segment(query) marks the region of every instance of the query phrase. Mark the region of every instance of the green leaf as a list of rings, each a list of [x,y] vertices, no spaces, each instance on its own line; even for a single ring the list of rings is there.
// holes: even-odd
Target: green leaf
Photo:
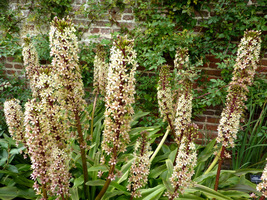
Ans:
[[[120,191],[123,191],[124,193],[125,194],[130,195],[129,191],[128,193],[126,187],[123,186],[113,181],[109,184],[114,187]]]
[[[18,192],[17,188],[13,187],[4,187],[0,188],[0,198],[3,200],[9,200],[13,199],[18,196]]]
[[[74,179],[74,187],[77,187],[83,184],[84,182],[84,176],[82,175],[79,177]]]
[[[98,166],[93,166],[88,169],[88,172],[99,171],[105,172],[109,170],[108,169],[107,166],[103,165],[96,165]]]
[[[106,183],[105,182],[104,180],[91,180],[93,181],[89,181],[85,184],[87,185],[92,186],[102,186]]]
[[[139,111],[135,113],[133,117],[133,121],[136,121],[140,118],[145,116],[149,114],[151,112],[143,112],[139,110]]]
[[[230,187],[237,184],[239,181],[240,177],[236,176],[234,176],[232,177],[225,180],[227,181],[222,181],[219,185],[220,188],[229,187]]]
[[[214,190],[202,185],[196,184],[195,187],[194,187],[191,189],[190,190],[201,192],[207,196],[209,198],[215,198],[217,200],[231,200],[231,198],[224,195],[219,192]]]
[[[9,164],[7,168],[8,170],[14,173],[18,173],[18,168],[17,170],[16,166],[12,165]]]
[[[230,197],[239,198],[243,197],[248,198],[250,198],[250,195],[244,192],[239,191],[235,190],[229,190],[227,191],[220,191],[220,193],[226,196]]]
[[[214,146],[216,142],[216,139],[213,139],[212,141],[208,143],[203,151],[199,154],[197,162],[200,163],[200,162],[204,162],[213,154],[214,150]]]
[[[169,159],[168,159],[164,162],[166,162],[167,170],[168,168],[168,173],[171,174],[173,173],[173,162]]]
[[[150,178],[155,179],[161,174],[165,171],[166,171],[166,167],[165,164],[160,166],[159,166],[151,170],[149,176]]]
[[[70,187],[70,191],[71,199],[74,200],[79,200],[80,199],[79,196],[78,188],[76,187],[72,187],[71,189]]]
[[[205,200],[205,199],[195,195],[191,194],[185,194],[183,195],[182,195],[177,199],[182,200],[190,200],[188,199],[193,200]]]
[[[238,176],[247,175],[245,174],[252,173],[253,174],[262,173],[262,171],[264,170],[260,169],[247,168],[243,169],[236,170],[236,172],[234,174]]]
[[[4,187],[0,188],[0,199],[5,200],[9,200],[13,199],[17,197],[20,197],[26,199],[36,199],[36,197],[35,193],[33,189],[23,190],[17,188],[12,186],[8,186],[10,187]]]
[[[161,194],[166,188],[165,189],[164,185],[161,184],[153,188],[145,189],[141,189],[140,191],[143,197],[142,200],[154,200],[160,198]],[[148,194],[146,197],[145,194]]]
[[[4,139],[0,139],[0,144],[2,147],[2,149],[8,149],[8,142]]]
[[[113,197],[125,194],[123,191],[113,191],[111,192],[106,192],[104,196],[103,195],[103,199],[109,199]],[[129,194],[130,196],[130,193]]]

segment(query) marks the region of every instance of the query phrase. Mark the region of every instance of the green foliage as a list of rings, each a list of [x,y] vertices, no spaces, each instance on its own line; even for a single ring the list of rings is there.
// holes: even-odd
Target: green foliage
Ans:
[[[26,84],[25,79],[21,79],[17,77],[14,77],[9,79],[5,79],[0,77],[0,85],[4,84],[2,83],[7,83],[8,85],[9,86],[2,88],[1,86],[0,89],[0,131],[4,131],[7,135],[7,127],[5,121],[4,113],[3,110],[3,106],[4,102],[8,99],[16,98],[20,100],[23,105],[24,105],[30,96],[30,91]],[[1,67],[0,69],[1,71]]]
[[[130,199],[130,194],[126,188],[129,169],[133,160],[132,154],[135,142],[141,131],[148,130],[153,151],[158,145],[156,139],[163,135],[162,131],[166,126],[158,116],[156,93],[157,81],[157,69],[163,64],[168,63],[172,66],[176,48],[180,46],[189,48],[190,58],[193,66],[197,66],[208,54],[212,54],[222,61],[218,63],[218,68],[222,69],[221,79],[204,80],[204,74],[200,78],[198,84],[204,88],[201,94],[195,91],[194,107],[196,112],[200,111],[207,106],[214,106],[224,104],[227,86],[231,78],[237,47],[235,41],[239,40],[245,29],[260,29],[266,32],[266,17],[262,17],[265,1],[259,0],[257,5],[247,5],[247,1],[236,0],[232,1],[201,1],[195,0],[177,1],[173,0],[167,1],[137,1],[132,5],[139,26],[131,31],[122,26],[121,33],[128,33],[135,41],[140,70],[136,77],[137,83],[137,89],[135,111],[140,109],[144,112],[136,112],[130,134],[131,142],[125,154],[119,156],[116,171],[123,175],[112,182],[103,199]],[[198,146],[199,153],[194,180],[198,184],[187,190],[179,199],[249,199],[248,193],[253,192],[260,195],[255,189],[255,185],[246,179],[247,175],[262,172],[257,169],[245,169],[249,167],[261,167],[265,164],[261,162],[266,156],[266,136],[267,126],[265,118],[266,114],[266,82],[258,78],[249,93],[247,119],[238,135],[238,144],[233,150],[233,170],[223,170],[220,179],[219,192],[211,189],[214,185],[216,174],[216,167],[208,173],[203,174],[213,156],[214,139],[204,147]],[[24,160],[19,152],[25,148],[16,144],[8,135],[3,113],[0,109],[0,198],[7,199],[21,198],[28,199],[37,199],[31,187],[33,183],[29,178],[31,172],[29,160]],[[99,100],[93,123],[93,138],[90,138],[90,133],[84,133],[89,146],[87,156],[89,180],[86,184],[90,186],[90,199],[94,199],[103,185],[108,173],[108,167],[99,163],[102,153],[100,149],[103,126],[103,118],[104,106],[103,102]],[[172,145],[163,145],[151,164],[151,170],[147,186],[141,190],[142,199],[167,199],[163,195],[170,183],[169,178],[173,168],[172,164],[178,147],[173,143]],[[21,49],[18,37],[18,22],[23,19],[16,11],[7,10],[7,1],[1,1],[0,5],[5,11],[0,14],[0,25],[4,35],[0,41],[0,55],[7,56],[20,56]],[[63,17],[71,10],[71,0],[40,0],[24,5],[31,9],[29,20],[47,24],[56,15]],[[93,0],[88,0],[83,14],[87,16],[91,23],[102,18],[107,12],[111,13],[109,26],[116,24],[116,12],[122,12],[127,6],[123,0],[97,2]],[[84,199],[82,165],[79,145],[73,140],[72,149],[71,171],[72,175],[70,193],[73,200]],[[80,60],[83,71],[83,80],[86,87],[92,86],[94,51],[96,44],[92,42],[88,45],[81,44]],[[11,87],[5,88],[0,94],[0,108],[3,108],[3,102],[8,98],[19,98],[23,105],[30,95],[23,79],[13,78],[9,80]],[[34,41],[40,60],[50,61],[48,35],[36,35]],[[196,13],[200,13],[204,17],[201,11],[206,9],[212,13],[210,17],[197,24]],[[193,34],[193,28],[197,25],[206,32],[202,34]],[[112,44],[110,40],[101,40],[108,53]],[[266,35],[263,35],[263,50],[266,46]],[[99,169],[103,172],[103,177],[97,177]],[[92,104],[87,109],[90,116],[92,110]],[[89,123],[84,116],[82,120],[84,124]],[[0,83],[7,80],[1,78]],[[89,27],[85,27],[81,31],[85,30]],[[197,98],[203,94],[203,98]]]
[[[46,34],[39,34],[35,36],[34,36],[32,40],[33,43],[37,51],[39,58],[39,60],[48,62],[49,63],[51,62],[50,51],[49,40],[49,36]]]
[[[267,95],[266,91],[267,85],[266,80],[256,80],[253,88],[250,89],[250,99],[247,104],[248,109],[245,116],[245,121],[243,124],[241,129],[238,134],[237,145],[232,151],[233,157],[233,169],[237,169],[251,167],[264,168],[265,164],[264,161],[267,156],[266,152],[267,148],[267,134],[266,136],[267,128],[267,123],[266,119],[267,113]]]
[[[62,18],[69,14],[69,13],[72,9],[71,2],[73,1],[69,0],[36,0],[26,5],[26,8],[30,9],[30,13],[28,19],[29,21],[33,21],[41,26],[40,29],[43,25],[47,25],[55,16]]]
[[[21,144],[17,146],[12,138],[8,136],[6,130],[0,129],[0,189],[0,199],[13,199],[19,197],[25,199],[36,199],[35,193],[32,187],[34,182],[30,179],[31,171],[32,173],[29,159],[25,159],[21,153],[25,150],[25,147]]]

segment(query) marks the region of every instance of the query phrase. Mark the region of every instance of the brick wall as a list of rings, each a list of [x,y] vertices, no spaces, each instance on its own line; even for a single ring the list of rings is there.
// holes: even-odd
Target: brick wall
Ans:
[[[81,42],[87,43],[90,41],[89,37],[92,36],[96,36],[100,35],[100,39],[105,38],[111,38],[111,33],[118,31],[123,27],[125,27],[129,29],[133,29],[135,25],[135,20],[133,11],[130,7],[126,7],[123,12],[120,12],[120,10],[115,8],[109,11],[104,18],[96,21],[91,24],[88,30],[85,30],[85,31],[82,37],[82,41]],[[74,15],[73,21],[77,26],[82,27],[89,25],[90,21],[88,21],[88,19],[82,15],[75,15],[74,13],[79,10],[82,5],[82,4],[86,3],[86,0],[74,0],[72,6],[73,4],[73,11],[70,15]],[[111,24],[109,20],[109,18],[115,19],[116,23]]]
[[[0,60],[0,62],[4,64],[4,72],[7,76],[11,76],[15,75],[20,77],[24,77],[24,73],[23,71],[24,67],[22,63],[20,62],[15,61],[13,57],[9,57],[5,58],[6,57],[1,57]]]
[[[134,14],[131,8],[127,8],[121,13],[115,9],[106,14],[108,15],[100,20],[94,22],[84,33],[82,37],[82,42],[87,43],[90,41],[89,36],[96,35],[100,35],[100,39],[103,38],[111,38],[111,33],[117,31],[122,27],[126,27],[130,29],[134,28],[135,24]],[[201,130],[202,134],[199,139],[210,139],[216,137],[217,133],[217,128],[223,106],[209,107],[202,114],[197,116],[194,120],[198,125]],[[217,68],[217,64],[220,60],[211,55],[207,55],[208,62],[204,63],[204,64],[201,68],[205,75],[210,79],[215,79],[220,78],[221,70]],[[7,76],[17,75],[18,76],[23,76],[23,67],[22,63],[17,62],[11,57],[6,58],[1,58],[0,62],[4,63],[4,71]],[[78,11],[82,5],[82,4],[86,3],[86,0],[73,0],[73,7],[74,11],[73,13],[74,16],[73,21],[78,27],[82,27],[88,25],[89,21],[82,15],[74,15],[74,12]],[[261,60],[257,72],[266,77],[267,71],[267,53]],[[212,15],[212,14],[205,10],[200,13],[196,13],[196,20],[202,20]],[[117,25],[116,23],[112,25],[108,21],[109,15],[115,18],[117,22]],[[197,25],[195,31],[199,31]]]

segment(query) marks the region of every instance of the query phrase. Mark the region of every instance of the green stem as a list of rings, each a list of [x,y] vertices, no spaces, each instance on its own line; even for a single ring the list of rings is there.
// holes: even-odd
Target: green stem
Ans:
[[[91,140],[93,140],[93,128],[94,120],[94,116],[96,105],[97,100],[98,96],[98,91],[95,96],[94,101],[92,113],[91,120]]]
[[[84,179],[83,187],[84,186],[85,199],[88,199],[89,197],[89,186],[86,185],[89,179],[87,168],[86,155],[84,146],[84,142],[85,142],[83,137],[82,130],[81,126],[80,117],[78,114],[78,112],[75,112],[75,116],[76,124],[79,140],[80,149],[81,153],[82,163]]]
[[[218,153],[209,167],[204,173],[204,175],[209,173],[213,168],[216,164],[221,154],[222,148],[223,147],[221,147]]]
[[[165,141],[169,133],[170,129],[167,129],[167,130],[160,143],[152,155],[150,159],[150,163],[152,163],[153,160],[161,148]]]

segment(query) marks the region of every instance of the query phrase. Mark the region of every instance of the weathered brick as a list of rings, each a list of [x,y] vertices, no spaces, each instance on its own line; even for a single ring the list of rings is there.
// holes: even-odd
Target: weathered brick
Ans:
[[[206,122],[206,116],[196,116],[194,119],[194,121],[201,122]]]
[[[15,64],[14,67],[16,69],[23,69],[23,65],[21,64]]]
[[[203,111],[203,114],[208,115],[214,115],[215,113],[215,111],[205,110],[207,111]]]
[[[267,66],[262,66],[260,67],[256,70],[260,73],[266,73],[267,71]]]
[[[133,29],[135,26],[135,24],[134,23],[122,22],[119,24],[123,27],[125,27],[129,29]]]
[[[132,15],[123,15],[123,18],[121,19],[126,20],[133,20],[134,18],[134,16]]]
[[[211,55],[206,55],[206,58],[211,62],[216,62],[214,63],[219,62],[220,62],[220,59],[215,58],[215,56]]]
[[[6,70],[7,74],[15,74],[17,72],[13,70],[7,70],[7,72]]]
[[[207,117],[207,122],[212,123],[219,123],[219,120],[221,119],[212,117]]]
[[[219,110],[215,110],[215,115],[220,116],[222,111],[221,109],[217,109]]]
[[[102,28],[101,30],[101,34],[110,34],[111,30],[110,32],[110,28]]]
[[[11,64],[6,63],[5,66],[5,68],[13,68],[13,65]]]
[[[133,12],[132,8],[125,8],[123,12],[124,13],[133,13]]]
[[[218,126],[216,125],[206,124],[206,129],[212,131],[217,131]]]
[[[221,70],[210,70],[206,69],[208,70],[203,70],[209,75],[221,76]]]
[[[260,65],[264,65],[267,66],[267,59],[264,59],[260,60]]]
[[[13,62],[14,58],[15,57],[7,57],[7,61],[12,62]]]
[[[100,29],[98,28],[92,28],[90,31],[90,33],[94,34],[99,33]]]
[[[203,123],[196,122],[194,121],[197,125],[200,130],[203,129],[204,125]]]
[[[4,62],[5,61],[5,57],[3,56],[0,57],[0,62]]]
[[[96,21],[95,23],[94,21],[94,26],[106,27],[106,26],[110,24],[109,21]]]

